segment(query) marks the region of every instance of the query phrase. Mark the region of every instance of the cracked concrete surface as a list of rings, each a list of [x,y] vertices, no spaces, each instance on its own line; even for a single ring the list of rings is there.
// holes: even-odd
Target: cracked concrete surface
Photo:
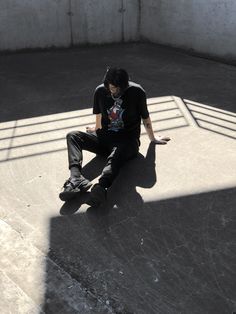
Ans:
[[[48,52],[19,54],[0,56],[1,121],[0,125],[1,221],[1,287],[3,292],[0,303],[2,313],[155,313],[231,313],[236,310],[235,282],[235,174],[236,128],[235,93],[236,75],[235,67],[189,56],[170,49],[148,44],[126,44]],[[155,132],[169,135],[172,139],[168,146],[151,146],[142,129],[140,156],[124,167],[109,193],[107,203],[97,210],[89,208],[84,203],[86,194],[65,205],[57,198],[61,187],[68,175],[65,136],[68,131],[76,129],[84,130],[86,125],[94,124],[91,107],[93,89],[101,81],[105,67],[111,64],[118,64],[128,68],[133,80],[141,83],[147,91],[149,107]],[[86,152],[84,156],[84,174],[95,183],[105,161]]]

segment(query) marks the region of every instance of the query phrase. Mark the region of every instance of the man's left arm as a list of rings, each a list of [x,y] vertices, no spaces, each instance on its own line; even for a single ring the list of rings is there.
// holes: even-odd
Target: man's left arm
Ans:
[[[156,144],[167,144],[167,143],[170,139],[169,137],[165,136],[155,136],[154,133],[152,126],[152,121],[151,123],[150,115],[148,118],[144,119],[142,119],[145,129],[150,140],[152,142]]]
[[[145,91],[142,91],[140,94],[140,107],[141,117],[146,131],[151,142],[155,143],[156,144],[167,144],[167,143],[170,139],[169,137],[165,136],[155,136],[154,133],[152,126],[152,124],[147,106],[147,100]]]

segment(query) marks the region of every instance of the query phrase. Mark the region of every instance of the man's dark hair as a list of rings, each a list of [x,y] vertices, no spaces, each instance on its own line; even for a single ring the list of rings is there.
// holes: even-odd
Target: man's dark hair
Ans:
[[[108,89],[109,88],[109,84],[111,84],[117,87],[119,87],[123,90],[125,90],[128,86],[129,76],[126,70],[125,70],[121,68],[108,68],[108,69],[104,77],[103,84],[104,82],[104,86]]]

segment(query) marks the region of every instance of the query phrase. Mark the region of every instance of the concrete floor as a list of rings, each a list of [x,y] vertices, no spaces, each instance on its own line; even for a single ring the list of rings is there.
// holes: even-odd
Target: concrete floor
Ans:
[[[0,85],[1,103],[0,128],[1,132],[0,161],[1,187],[0,203],[1,217],[1,259],[0,263],[2,295],[0,301],[1,313],[133,313],[137,314],[208,313],[226,314],[236,312],[235,277],[236,266],[235,246],[236,120],[236,67],[186,55],[177,51],[150,44],[125,44],[57,51],[6,55],[0,56]],[[95,210],[84,205],[86,194],[65,205],[57,198],[61,187],[68,175],[65,136],[68,131],[76,129],[84,130],[86,125],[94,124],[91,109],[93,90],[101,81],[107,65],[120,65],[129,70],[132,80],[141,83],[146,90],[155,132],[168,135],[173,139],[165,146],[151,146],[142,129],[140,153],[138,158],[124,167],[109,193],[107,203]],[[105,160],[88,153],[84,153],[84,175],[96,182]]]

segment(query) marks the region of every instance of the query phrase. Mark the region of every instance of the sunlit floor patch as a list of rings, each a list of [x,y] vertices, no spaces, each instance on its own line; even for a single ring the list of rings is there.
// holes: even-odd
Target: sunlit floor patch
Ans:
[[[93,125],[94,119],[90,109],[81,110],[39,117],[8,122],[0,124],[1,137],[0,138],[0,162],[10,161],[12,160],[46,154],[55,152],[59,152],[66,149],[65,140],[65,135],[72,130],[85,130],[86,125]],[[187,100],[184,101],[177,97],[168,96],[148,99],[149,109],[153,123],[153,127],[155,132],[172,130],[184,127],[190,127],[197,126],[203,129],[236,139],[236,115],[232,113]],[[145,132],[142,126],[142,137]]]

